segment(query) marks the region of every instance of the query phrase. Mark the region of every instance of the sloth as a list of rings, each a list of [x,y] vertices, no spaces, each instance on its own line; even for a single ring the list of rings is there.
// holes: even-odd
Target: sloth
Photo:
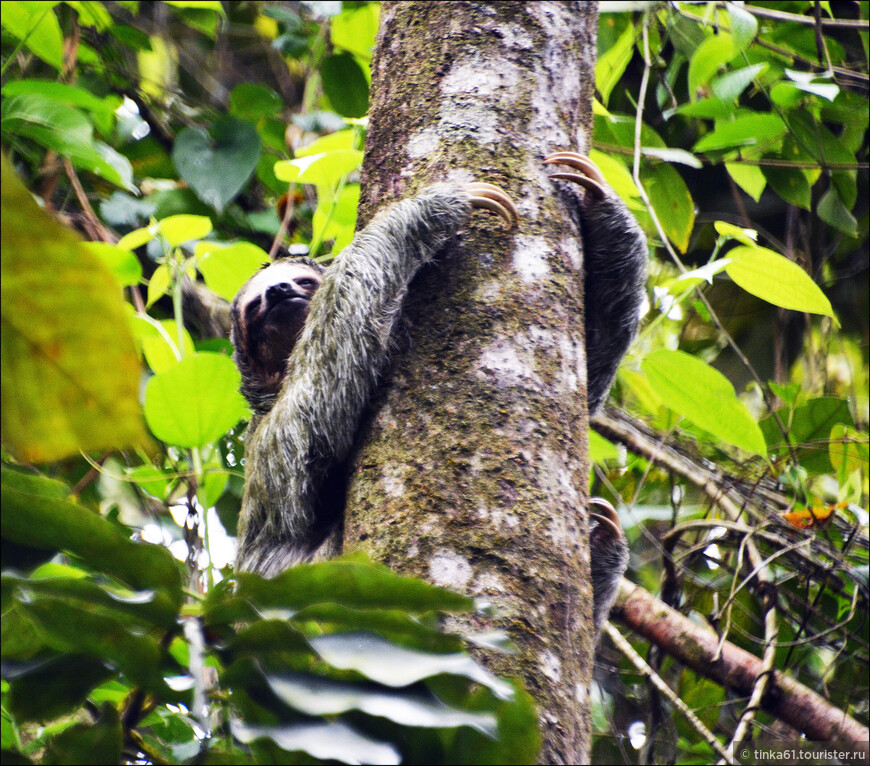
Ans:
[[[281,259],[254,275],[238,293],[231,307],[234,358],[242,376],[242,391],[254,412],[246,434],[246,480],[239,523],[237,569],[271,577],[298,563],[328,559],[341,551],[343,488],[340,478],[360,421],[386,363],[404,298],[413,275],[445,246],[476,208],[493,212],[512,228],[520,220],[512,200],[498,186],[476,181],[465,185],[436,184],[387,208],[368,225],[326,270],[309,259]],[[564,165],[571,169],[550,176],[584,188],[579,214],[584,247],[587,387],[590,414],[599,408],[608,393],[619,364],[635,334],[644,297],[647,249],[641,229],[590,159],[572,152],[559,152],[546,157],[543,163]],[[628,560],[628,548],[615,509],[603,499],[590,500],[590,543],[596,637],[606,619]]]

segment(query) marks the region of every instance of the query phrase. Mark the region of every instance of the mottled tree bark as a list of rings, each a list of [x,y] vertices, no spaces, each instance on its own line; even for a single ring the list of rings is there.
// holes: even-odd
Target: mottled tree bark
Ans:
[[[352,465],[345,536],[345,549],[363,548],[392,567],[485,599],[495,607],[496,615],[467,618],[464,627],[505,629],[519,648],[515,655],[484,655],[485,664],[501,675],[520,677],[538,702],[544,740],[542,763],[583,763],[587,758],[589,738],[588,692],[592,665],[592,599],[584,517],[588,470],[582,302],[582,251],[573,198],[561,197],[541,161],[551,151],[588,149],[597,13],[595,4],[577,2],[386,2],[383,8],[373,67],[371,118],[364,168],[360,227],[382,206],[436,181],[485,181],[501,185],[518,204],[521,225],[507,233],[497,217],[478,212],[455,244],[413,282],[406,313],[410,320]]]

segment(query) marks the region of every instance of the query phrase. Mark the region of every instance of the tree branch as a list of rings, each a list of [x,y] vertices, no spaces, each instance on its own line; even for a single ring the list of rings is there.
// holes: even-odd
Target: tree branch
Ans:
[[[723,643],[717,659],[719,637],[711,630],[707,630],[629,581],[623,578],[618,598],[611,617],[618,620],[698,673],[744,695],[751,695],[762,673],[769,673],[768,690],[759,700],[761,708],[807,735],[807,739],[820,741],[843,740],[860,748],[867,758],[870,730],[792,677],[773,669],[757,657],[727,641]]]

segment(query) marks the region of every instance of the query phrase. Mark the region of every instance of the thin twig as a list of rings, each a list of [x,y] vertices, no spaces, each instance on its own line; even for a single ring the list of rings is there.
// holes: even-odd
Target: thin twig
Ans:
[[[680,711],[690,724],[721,757],[724,763],[731,764],[737,763],[708,728],[704,724],[688,707],[683,701],[664,681],[611,623],[607,622],[604,626],[604,631],[617,647],[632,663],[641,675],[645,676],[671,703],[676,709]]]

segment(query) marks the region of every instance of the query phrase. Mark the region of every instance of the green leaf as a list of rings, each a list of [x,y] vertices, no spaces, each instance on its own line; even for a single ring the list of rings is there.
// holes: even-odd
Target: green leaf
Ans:
[[[635,184],[631,174],[621,162],[602,152],[592,149],[588,156],[600,169],[610,187],[625,201],[639,199],[641,195]]]
[[[757,202],[759,201],[767,183],[766,179],[760,167],[743,163],[736,162],[725,164],[727,171],[734,181],[753,199]]]
[[[602,100],[605,105],[608,103],[610,94],[624,72],[633,55],[635,29],[633,24],[629,24],[611,47],[599,55],[595,67],[596,87],[602,96]]]
[[[159,299],[168,292],[172,281],[170,268],[164,263],[160,263],[157,267],[149,280],[147,294],[146,306],[150,307]]]
[[[819,217],[831,226],[853,238],[859,237],[858,222],[840,199],[835,188],[831,187],[824,194],[817,207],[816,211]]]
[[[722,236],[735,239],[744,245],[752,247],[756,246],[758,232],[752,229],[748,229],[737,226],[724,221],[716,220],[714,224],[715,231]]]
[[[344,150],[335,150],[320,154],[302,157],[294,160],[277,162],[275,166],[275,173],[278,178],[283,181],[313,184],[332,187],[345,175],[359,167],[362,163],[363,153],[357,150],[346,149]]]
[[[101,260],[81,247],[78,239],[37,206],[4,157],[2,163],[2,246],[0,292],[0,344],[2,348],[2,443],[26,463],[58,460],[81,451],[95,451],[144,444],[138,389],[140,367],[129,329],[119,286]]]
[[[774,251],[758,246],[740,246],[730,250],[727,256],[730,261],[725,270],[733,280],[746,291],[770,303],[784,308],[829,316],[836,319],[829,300],[806,272],[798,265]]]
[[[294,611],[316,604],[334,603],[357,609],[369,608],[399,609],[415,614],[437,611],[466,611],[472,608],[473,602],[465,596],[411,577],[398,576],[383,565],[374,563],[363,554],[346,554],[327,562],[295,566],[271,580],[266,580],[255,575],[242,573],[236,574],[236,598],[258,609],[286,609]],[[205,617],[211,623],[234,622],[240,619],[235,612],[227,613],[225,606],[226,597],[218,587],[210,592]]]
[[[0,15],[0,24],[15,37],[24,42],[27,48],[44,61],[59,71],[63,68],[63,36],[56,16],[53,10],[54,3],[19,2],[13,1],[5,4]]]
[[[211,242],[203,242],[194,250],[198,258],[197,267],[202,274],[206,284],[210,289],[228,301],[232,301],[245,282],[263,266],[269,262],[269,256],[265,251],[255,245],[245,242],[239,242],[226,246]]]
[[[203,352],[187,358],[170,369],[151,378],[145,388],[145,418],[153,433],[164,442],[183,447],[202,447],[214,441],[247,416],[247,406],[238,389],[241,383],[240,375],[232,360],[221,354]]]
[[[97,614],[90,610],[62,599],[40,598],[26,605],[27,612],[35,618],[48,647],[58,652],[87,654],[119,667],[134,682],[154,691],[165,690],[165,685],[159,667],[161,652],[159,644],[153,637],[135,632],[128,623],[103,614]]]
[[[648,355],[642,363],[642,368],[653,388],[668,407],[723,441],[755,454],[765,455],[766,445],[761,430],[744,405],[737,397],[731,384],[721,373],[698,359],[684,352],[661,349]]]
[[[477,663],[466,653],[443,654],[418,651],[397,646],[374,634],[354,632],[319,636],[308,639],[311,645],[324,661],[339,669],[353,670],[378,683],[391,687],[405,687],[424,679],[443,674],[459,675],[487,687],[501,699],[511,699],[513,690],[508,683],[497,678]]]
[[[156,235],[156,226],[149,226],[133,230],[120,239],[117,246],[120,248],[132,251],[150,242]]]
[[[359,683],[321,678],[310,674],[292,673],[266,673],[265,677],[270,688],[282,702],[304,715],[324,717],[358,710],[371,716],[381,717],[407,727],[441,728],[472,727],[492,737],[496,736],[496,719],[491,713],[474,713],[451,708],[428,692],[379,688]],[[407,660],[405,650],[382,641],[380,646],[386,653],[381,657],[384,664]],[[355,633],[343,636],[325,636],[321,638],[345,640],[353,638]],[[434,655],[442,659],[457,655]],[[364,641],[368,636],[355,634]],[[460,655],[469,660],[474,661],[467,655]]]
[[[785,201],[806,210],[811,210],[811,190],[807,176],[802,170],[785,168],[766,167],[762,169],[763,174],[773,190]]]
[[[182,358],[192,356],[195,352],[194,343],[188,331],[182,327],[183,349],[178,349],[178,326],[175,320],[150,321],[133,317],[137,320],[137,327],[143,353],[150,368],[156,374],[162,373],[176,366]]]
[[[38,598],[60,599],[96,613],[112,615],[114,619],[128,621],[146,630],[156,626],[169,630],[175,626],[178,618],[178,605],[161,590],[132,591],[87,578],[85,572],[68,568],[73,576],[60,572],[55,575],[47,564],[34,571],[30,579],[7,573],[3,575],[3,588],[11,590],[16,589],[19,594],[23,594],[27,604]]]
[[[87,251],[97,256],[112,272],[120,285],[125,286],[137,285],[142,279],[142,267],[135,255],[128,249],[119,246],[101,242],[86,242],[81,246]]]
[[[71,106],[84,108],[92,112],[101,114],[105,116],[113,116],[117,105],[109,100],[99,98],[86,89],[58,82],[38,80],[21,80],[3,84],[3,96],[7,98],[19,95],[34,94],[50,100]]]
[[[337,761],[345,763],[357,763],[380,764],[384,766],[397,766],[401,761],[399,753],[391,743],[376,740],[360,733],[342,722],[317,722],[268,726],[249,725],[234,720],[231,724],[231,733],[243,743],[248,744],[264,738],[272,739],[282,750],[290,752],[302,751],[322,761]]]
[[[836,473],[838,481],[841,487],[847,485],[848,477],[857,471],[865,478],[868,474],[868,463],[870,463],[870,448],[866,432],[862,433],[843,423],[837,423],[831,428],[829,448],[829,460]]]
[[[282,100],[275,91],[262,85],[251,83],[241,83],[232,90],[230,97],[230,113],[244,120],[256,121],[262,117],[266,117],[278,114],[283,107]]]
[[[359,202],[360,190],[359,184],[347,184],[342,190],[338,200],[334,204],[331,217],[322,236],[323,239],[335,238],[332,253],[336,255],[353,240]],[[327,189],[318,192],[319,203],[316,209],[312,220],[314,236],[318,237],[326,221],[327,209],[331,203]]]
[[[68,654],[37,659],[27,663],[11,663],[10,671],[4,674],[10,683],[9,706],[14,715],[21,721],[48,721],[70,712],[82,704],[92,689],[111,678],[116,672],[99,659],[82,654]],[[4,662],[11,659],[7,653],[4,641]]]
[[[16,135],[23,136],[70,159],[75,166],[90,171],[116,185],[130,189],[132,174],[132,169],[128,160],[106,145],[93,139],[93,128],[90,122],[79,110],[37,94],[28,94],[5,99],[0,107],[2,118],[2,131],[7,140]]]
[[[723,33],[710,36],[695,50],[690,61],[688,73],[688,87],[690,96],[694,101],[697,97],[699,90],[708,83],[712,76],[732,59],[736,53],[734,43],[730,35]]]
[[[756,18],[749,12],[735,3],[730,2],[726,4],[728,13],[731,32],[737,52],[743,51],[751,44],[754,39],[758,29],[758,24]]]
[[[66,551],[82,558],[89,566],[118,578],[137,590],[160,589],[179,605],[183,597],[179,572],[169,551],[161,546],[135,543],[118,527],[86,508],[64,498],[57,497],[57,483],[39,477],[28,476],[3,468],[2,473],[2,496],[3,512],[0,516],[3,537],[16,543],[42,549]]]
[[[684,273],[674,279],[672,283],[677,291],[682,291],[701,283],[705,281],[711,284],[715,275],[719,273],[725,269],[729,262],[726,257],[721,259],[717,259],[701,267]]]
[[[118,711],[111,703],[105,703],[100,710],[99,722],[94,724],[77,723],[51,738],[46,748],[45,763],[120,764],[124,737]]]
[[[316,139],[311,143],[296,150],[295,155],[296,158],[305,157],[330,152],[334,150],[345,149],[349,150],[354,149],[354,129],[347,129],[334,132]]]
[[[369,3],[357,8],[347,8],[330,19],[330,39],[335,49],[346,51],[353,54],[364,61],[370,60],[375,43],[375,38],[378,30],[380,7],[379,3]]]
[[[173,148],[172,157],[181,177],[188,182],[199,198],[220,212],[239,192],[254,172],[261,152],[260,138],[254,127],[247,122],[231,116],[224,116],[215,121],[210,133],[201,128],[185,128],[177,137]]]
[[[369,84],[361,66],[351,54],[344,53],[328,56],[323,60],[320,67],[324,91],[332,106],[341,116],[358,118],[364,116],[368,110]]]
[[[855,165],[856,159],[854,153],[845,148],[838,138],[826,127],[814,119],[808,112],[800,110],[788,115],[788,125],[800,147],[811,155],[823,166],[829,163],[837,163],[849,166]]]
[[[642,168],[642,182],[646,189],[653,207],[669,239],[683,252],[687,250],[695,219],[695,205],[687,186],[675,168],[667,163]]]
[[[209,217],[193,215],[173,215],[161,220],[158,225],[158,229],[170,247],[175,247],[185,242],[202,238],[208,235],[212,230],[212,224]]]
[[[641,150],[642,155],[655,158],[670,163],[676,163],[699,169],[703,167],[703,163],[693,154],[687,151],[680,149],[649,147],[642,147]]]
[[[767,70],[768,64],[762,63],[745,67],[723,75],[714,79],[710,84],[715,97],[727,102],[736,100],[758,75]]]
[[[802,467],[817,474],[830,473],[833,469],[829,455],[829,446],[828,442],[832,429],[839,425],[850,427],[854,425],[847,401],[833,397],[817,397],[793,408],[786,407],[777,410],[776,414],[787,430],[789,442],[796,453]],[[784,441],[782,433],[772,414],[761,421],[760,426],[771,449],[779,457],[789,456],[790,452]]]
[[[715,130],[702,138],[694,145],[694,151],[699,152],[728,150],[748,146],[766,146],[771,145],[780,140],[785,134],[787,129],[785,123],[775,114],[743,114],[730,121],[717,122]]]
[[[707,119],[722,120],[728,120],[733,118],[734,114],[734,104],[717,98],[709,98],[699,100],[693,103],[683,104],[676,109],[675,113],[690,117],[698,117]]]
[[[590,461],[596,463],[602,463],[607,460],[620,458],[620,450],[611,442],[603,437],[595,431],[589,430],[589,447]]]

